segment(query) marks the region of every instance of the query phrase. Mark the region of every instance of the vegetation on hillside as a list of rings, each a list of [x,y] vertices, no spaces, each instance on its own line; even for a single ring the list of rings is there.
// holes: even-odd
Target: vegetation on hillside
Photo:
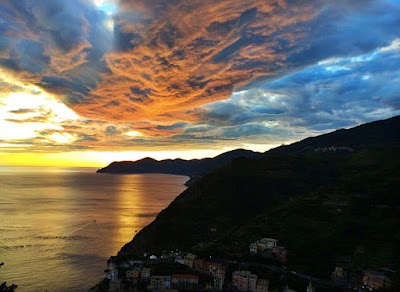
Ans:
[[[337,262],[346,258],[355,269],[388,267],[394,268],[399,259],[400,234],[398,225],[400,198],[398,192],[400,185],[399,135],[400,121],[399,117],[388,120],[369,124],[341,132],[322,136],[322,142],[315,138],[294,144],[269,153],[265,157],[249,159],[238,158],[231,163],[208,174],[185,191],[164,210],[128,244],[120,252],[118,258],[131,257],[144,251],[153,252],[176,249],[196,251],[199,255],[226,256],[239,259],[248,253],[248,245],[260,237],[274,237],[288,249],[288,266],[299,271],[319,276],[328,277]],[[348,146],[354,151],[316,151],[317,147]]]

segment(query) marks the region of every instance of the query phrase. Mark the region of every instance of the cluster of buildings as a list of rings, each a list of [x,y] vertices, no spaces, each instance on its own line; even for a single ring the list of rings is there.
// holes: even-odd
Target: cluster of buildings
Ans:
[[[148,291],[171,290],[193,290],[198,288],[199,278],[197,275],[185,274],[159,275],[152,275],[151,268],[136,266],[137,267],[132,267],[125,270],[124,274],[118,275],[121,269],[115,268],[112,269],[107,272],[107,277],[109,280],[109,291],[117,292],[118,291],[136,291],[128,288],[137,287],[138,283],[146,286]]]
[[[219,291],[223,289],[223,286],[225,281],[225,277],[226,267],[221,262],[202,259],[193,254],[189,253],[183,258],[183,264],[191,268],[200,273],[212,275],[213,279],[213,283],[207,283],[207,287],[215,291]]]
[[[232,276],[232,281],[226,281],[226,261],[222,261],[198,258],[194,253],[183,253],[176,250],[169,253],[163,252],[161,257],[159,258],[154,255],[147,257],[146,265],[141,261],[133,261],[126,263],[107,271],[107,277],[109,280],[109,291],[188,291],[231,291],[268,292],[270,283],[267,279],[259,278],[258,275],[246,270],[241,270],[233,271]],[[371,291],[391,286],[390,279],[386,273],[369,270],[365,271],[362,277],[360,286],[360,276],[351,280],[346,267],[336,266],[332,274],[331,280],[333,285],[337,287],[359,287],[356,289],[362,289]],[[249,248],[252,255],[259,254],[277,259],[282,263],[286,262],[286,248],[282,246],[278,246],[278,240],[271,238],[262,238],[250,244]],[[174,262],[186,266],[191,269],[178,269],[172,268],[170,275],[165,275],[166,272],[158,274],[153,273],[159,271],[157,267],[160,262],[173,264]],[[315,292],[315,288],[310,283],[307,288],[307,292]],[[284,291],[288,292],[292,291],[287,286]],[[179,272],[185,271],[189,273],[184,274]],[[387,271],[394,272],[394,271],[386,269]],[[346,260],[342,262],[346,265]]]
[[[250,244],[249,248],[250,252],[250,254],[254,255],[260,253],[264,253],[266,252],[270,254],[275,256],[281,263],[285,263],[286,261],[287,253],[286,248],[282,246],[278,246],[278,241],[277,239],[269,238],[262,238]]]
[[[391,281],[388,275],[396,272],[389,269],[382,269],[382,271],[369,270],[365,270],[362,275],[361,282],[361,286],[359,277],[354,278],[350,277],[348,270],[340,266],[336,266],[332,274],[331,278],[333,283],[337,286],[346,287],[350,285],[356,287],[360,287],[365,290],[370,291],[376,290],[389,287],[391,285]]]
[[[199,284],[199,278],[197,275],[183,274],[174,274],[170,276],[159,276],[155,275],[150,277],[150,282],[148,286],[147,285],[147,290],[153,291],[164,290],[172,290],[170,289],[179,290],[193,290],[197,288]]]
[[[109,269],[106,276],[109,280],[109,291],[129,291],[128,287],[146,286],[148,291],[177,290],[181,291],[200,290],[222,291],[224,285],[226,268],[221,262],[202,259],[193,254],[189,253],[183,256],[180,252],[175,258],[175,262],[189,267],[193,270],[193,274],[154,275],[151,268],[145,267],[143,262],[137,261],[130,263],[125,263],[117,268]],[[198,274],[204,274],[209,275],[208,278],[213,280],[200,283]],[[152,258],[150,263],[153,267],[158,263]]]
[[[189,253],[183,256],[180,255],[175,258],[175,262],[188,266],[193,270],[193,274],[183,274],[161,275],[152,274],[152,269],[148,267],[144,267],[144,263],[139,261],[133,262],[129,264],[126,263],[118,268],[111,269],[106,273],[109,280],[109,291],[131,291],[128,287],[145,287],[149,291],[183,291],[198,290],[221,291],[227,287],[225,281],[226,271],[226,267],[222,261],[198,258],[193,253]],[[232,286],[236,291],[242,291],[267,292],[269,287],[269,281],[258,277],[249,271],[234,271],[232,274]],[[200,281],[199,275],[207,275],[206,280]],[[158,264],[153,262],[153,267]]]

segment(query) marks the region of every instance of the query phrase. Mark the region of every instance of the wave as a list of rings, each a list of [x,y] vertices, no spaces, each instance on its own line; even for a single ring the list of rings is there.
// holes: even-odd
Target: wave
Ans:
[[[44,246],[46,245],[40,244],[27,244],[25,245],[21,244],[19,245],[0,245],[0,249],[5,250],[11,250],[15,249],[30,248]]]
[[[46,236],[35,236],[34,238],[46,240],[58,239],[69,240],[73,241],[76,240],[83,240],[90,239],[90,237],[78,235],[67,236],[55,235],[50,235]]]

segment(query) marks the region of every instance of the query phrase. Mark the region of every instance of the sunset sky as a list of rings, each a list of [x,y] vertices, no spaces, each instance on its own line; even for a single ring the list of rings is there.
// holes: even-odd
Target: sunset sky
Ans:
[[[400,114],[400,0],[394,0],[317,0],[48,0],[0,0],[0,165],[103,166],[115,160],[134,160],[148,156],[158,159],[179,157],[186,158],[210,157],[235,148],[245,148],[259,151],[330,131]]]

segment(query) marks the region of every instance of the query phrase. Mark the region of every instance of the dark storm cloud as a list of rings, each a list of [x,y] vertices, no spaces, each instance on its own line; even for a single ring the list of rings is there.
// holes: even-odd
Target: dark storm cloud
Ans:
[[[400,5],[392,1],[375,1],[333,1],[326,4],[317,18],[310,22],[311,26],[310,32],[307,39],[308,48],[292,54],[288,59],[294,65],[300,65],[317,62],[324,59],[339,56],[343,57],[362,54],[387,45],[400,36],[397,28],[400,24]]]

